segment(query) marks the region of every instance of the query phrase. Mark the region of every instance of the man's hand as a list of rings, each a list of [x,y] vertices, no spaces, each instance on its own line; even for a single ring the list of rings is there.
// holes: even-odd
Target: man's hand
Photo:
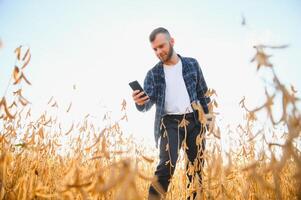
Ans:
[[[143,93],[144,94],[143,90],[141,93],[140,90],[135,90],[135,92],[134,90],[132,94],[133,100],[134,100],[136,104],[140,105],[140,106],[145,104],[148,99],[149,101],[149,96],[142,97]]]

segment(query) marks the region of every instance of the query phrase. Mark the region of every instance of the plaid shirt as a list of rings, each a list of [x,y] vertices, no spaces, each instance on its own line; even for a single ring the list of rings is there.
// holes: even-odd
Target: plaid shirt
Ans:
[[[142,112],[146,112],[151,108],[153,104],[156,104],[156,110],[154,126],[154,135],[157,149],[158,147],[158,141],[160,137],[160,123],[161,119],[164,114],[165,91],[166,87],[163,65],[162,60],[153,67],[153,68],[148,71],[144,81],[144,90],[150,98],[145,104],[141,106],[136,104],[137,109]],[[208,104],[211,98],[204,96],[208,89],[200,67],[196,59],[187,57],[182,57],[178,54],[181,60],[182,64],[182,72],[184,81],[190,98],[190,103],[194,102],[201,105],[205,113],[208,113]]]

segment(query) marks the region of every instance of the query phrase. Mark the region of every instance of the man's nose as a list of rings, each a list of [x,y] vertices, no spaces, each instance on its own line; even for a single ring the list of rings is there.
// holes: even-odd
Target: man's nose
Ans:
[[[161,49],[157,49],[157,53],[159,56],[162,52],[162,50]]]

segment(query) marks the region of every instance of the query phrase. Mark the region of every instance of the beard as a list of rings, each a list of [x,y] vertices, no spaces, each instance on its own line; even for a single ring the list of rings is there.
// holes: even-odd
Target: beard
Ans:
[[[164,63],[170,60],[174,52],[174,50],[170,43],[169,44],[169,50],[166,56],[166,58],[160,57],[159,59]]]

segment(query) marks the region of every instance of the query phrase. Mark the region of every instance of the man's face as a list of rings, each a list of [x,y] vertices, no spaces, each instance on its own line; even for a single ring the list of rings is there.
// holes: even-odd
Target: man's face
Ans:
[[[172,56],[173,52],[173,48],[174,42],[173,38],[168,39],[166,35],[162,33],[158,33],[160,34],[157,34],[155,40],[151,43],[152,47],[155,52],[156,56],[164,63],[168,61]]]

